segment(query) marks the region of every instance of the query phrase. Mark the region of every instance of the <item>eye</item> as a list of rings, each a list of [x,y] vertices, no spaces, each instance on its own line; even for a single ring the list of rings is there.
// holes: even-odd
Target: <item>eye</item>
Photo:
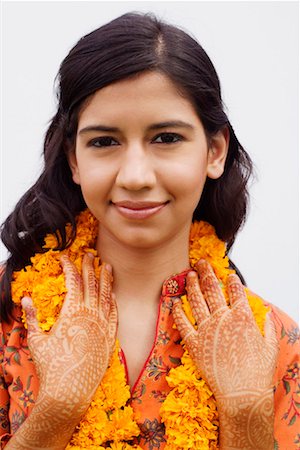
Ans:
[[[152,142],[166,144],[173,144],[177,142],[182,141],[184,140],[183,136],[180,135],[176,133],[162,133],[158,135],[152,140]]]
[[[104,136],[102,137],[98,137],[91,140],[88,144],[89,147],[96,147],[100,148],[103,147],[107,147],[119,145],[119,143],[112,137],[108,136]]]

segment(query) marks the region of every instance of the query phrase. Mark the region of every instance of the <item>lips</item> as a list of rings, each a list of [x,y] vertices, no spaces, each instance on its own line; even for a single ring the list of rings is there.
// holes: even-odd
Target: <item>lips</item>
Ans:
[[[168,202],[144,201],[132,202],[134,201],[121,201],[117,202],[113,202],[113,204],[119,213],[124,217],[130,219],[145,219],[152,216],[160,211],[165,207]]]
[[[124,207],[130,209],[136,210],[145,209],[151,208],[164,205],[167,202],[162,202],[146,201],[142,202],[140,201],[136,202],[130,201],[121,201],[119,202],[114,202],[115,205],[118,206]]]

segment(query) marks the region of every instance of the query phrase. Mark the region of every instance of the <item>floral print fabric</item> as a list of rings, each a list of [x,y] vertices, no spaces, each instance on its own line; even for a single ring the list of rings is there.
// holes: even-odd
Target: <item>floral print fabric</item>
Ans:
[[[139,418],[138,423],[141,431],[136,443],[146,450],[164,449],[166,443],[165,428],[160,419],[159,410],[170,389],[166,381],[166,376],[172,368],[178,366],[183,353],[180,336],[177,330],[173,327],[172,306],[173,298],[185,294],[185,279],[187,271],[165,281],[159,305],[155,339],[151,351],[137,380],[131,391],[130,404],[137,413]],[[3,448],[11,435],[16,432],[19,427],[30,413],[38,392],[38,379],[27,344],[26,331],[21,321],[17,319],[10,325],[3,323],[0,332],[0,433],[1,448]],[[284,450],[300,450],[300,364],[299,360],[300,338],[299,330],[294,322],[284,313],[277,308],[271,305],[273,317],[275,322],[280,349],[275,377],[275,449]],[[120,357],[126,369],[126,357],[121,350]],[[21,310],[16,307],[16,316],[21,317]]]

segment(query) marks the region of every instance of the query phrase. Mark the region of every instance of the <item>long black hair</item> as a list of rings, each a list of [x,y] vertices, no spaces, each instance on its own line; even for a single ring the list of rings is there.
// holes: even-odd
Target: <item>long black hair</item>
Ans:
[[[58,75],[58,107],[46,134],[44,144],[44,168],[37,182],[28,190],[2,225],[1,237],[10,254],[7,260],[1,282],[1,320],[10,321],[13,305],[10,288],[13,271],[18,270],[30,263],[30,257],[37,252],[42,252],[43,238],[49,232],[57,234],[60,249],[64,249],[71,243],[66,236],[65,227],[67,222],[71,223],[73,231],[71,241],[76,235],[75,217],[86,205],[79,186],[73,182],[67,156],[74,148],[79,112],[83,104],[91,94],[115,81],[127,78],[145,71],[157,71],[169,77],[193,104],[209,138],[227,126],[230,136],[228,154],[223,175],[218,179],[207,179],[202,196],[194,213],[193,220],[206,220],[215,227],[218,237],[227,242],[227,250],[231,247],[238,231],[245,220],[248,200],[247,183],[252,171],[252,161],[239,142],[224,110],[218,76],[210,59],[199,43],[185,32],[180,29],[158,19],[153,14],[127,13],[92,32],[80,39],[61,64]]]

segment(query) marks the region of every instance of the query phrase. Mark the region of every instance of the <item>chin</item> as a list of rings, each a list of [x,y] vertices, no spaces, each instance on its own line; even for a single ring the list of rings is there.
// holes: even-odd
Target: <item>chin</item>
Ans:
[[[156,232],[152,230],[142,229],[137,229],[131,230],[124,235],[122,237],[123,244],[135,249],[151,249],[159,246],[166,241],[167,237],[160,232]],[[121,235],[118,240],[121,240]]]
[[[168,235],[164,227],[143,226],[136,224],[135,225],[120,227],[116,227],[110,230],[106,228],[106,230],[111,237],[111,238],[117,245],[120,244],[121,246],[137,250],[142,249],[142,250],[153,249],[159,247],[168,240]]]

